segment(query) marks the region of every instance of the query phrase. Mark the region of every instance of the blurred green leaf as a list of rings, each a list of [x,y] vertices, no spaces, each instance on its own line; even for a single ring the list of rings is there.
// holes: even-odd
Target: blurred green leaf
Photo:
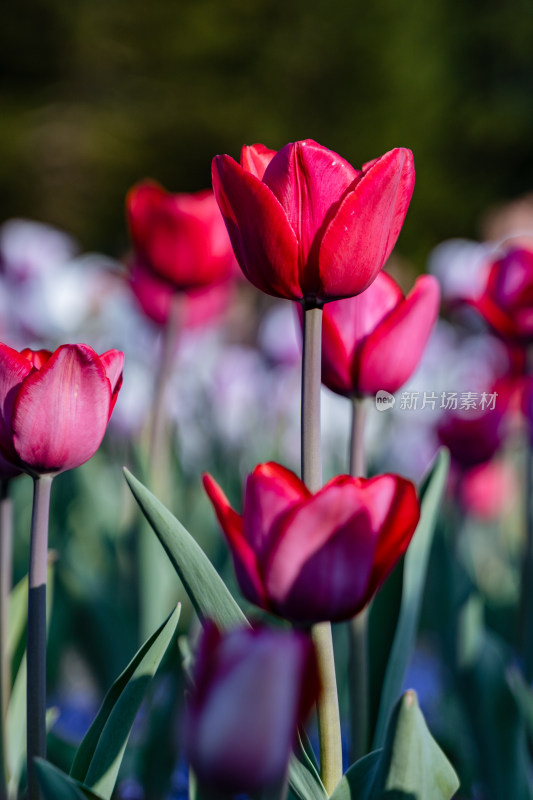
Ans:
[[[188,594],[201,621],[212,620],[223,630],[227,630],[238,625],[248,625],[248,621],[205,553],[183,526],[159,500],[125,468],[125,477],[138,503],[166,551]],[[309,756],[303,748],[300,759],[295,756],[291,758],[289,777],[291,789],[296,796],[302,800],[324,800],[327,796],[324,788]]]
[[[334,791],[331,800],[369,800],[376,777],[377,777],[383,751],[381,749],[372,752],[360,759],[348,769]]]
[[[415,692],[408,690],[397,703],[388,728],[384,748],[369,754],[350,768],[340,782],[332,796],[332,800],[451,800],[459,787],[459,782],[454,770],[430,733],[419,707]]]
[[[167,553],[187,592],[201,621],[212,620],[223,630],[240,625],[247,624],[246,618],[210,561],[198,544],[183,526],[157,498],[125,468],[125,476],[134,496]]]
[[[8,795],[11,800],[18,800],[18,789],[26,757],[26,655],[24,650],[13,684],[8,706],[6,718],[6,761],[8,780]],[[26,628],[27,614],[27,577],[24,577],[14,588],[10,596],[10,618],[17,627],[17,631],[10,631],[8,646],[11,656],[23,640]],[[47,629],[50,623],[53,605],[54,593],[54,559],[49,556],[47,571],[47,605],[46,609]],[[54,710],[49,709],[47,713],[47,729],[52,726],[56,718]]]
[[[98,793],[107,800],[111,797],[132,726],[147,689],[164,655],[175,632],[180,612],[179,604],[169,617],[138,651],[128,666],[115,682],[108,692],[96,718],[79,747],[71,771],[71,776]]]
[[[443,448],[439,452],[431,469],[420,487],[421,507],[421,515],[420,520],[404,560],[402,595],[400,612],[385,675],[373,744],[374,749],[382,748],[391,713],[401,691],[416,639],[431,544],[449,467],[449,452]]]
[[[35,760],[35,764],[38,780],[45,800],[103,800],[100,796],[92,792],[72,778],[48,762],[40,758]]]
[[[521,672],[516,667],[512,667],[507,670],[506,676],[508,684],[526,723],[530,739],[533,739],[533,691],[526,681]]]
[[[471,621],[478,619],[479,629],[470,641],[468,650],[469,660],[460,662],[465,664],[458,674],[459,685],[478,753],[478,762],[488,798],[511,798],[515,800],[531,800],[532,794],[530,785],[531,761],[528,751],[524,719],[529,722],[530,704],[526,707],[523,703],[525,695],[516,679],[508,681],[508,670],[512,657],[510,649],[495,635],[483,627],[483,622],[477,614],[471,616]],[[476,650],[472,650],[471,641],[476,642]]]

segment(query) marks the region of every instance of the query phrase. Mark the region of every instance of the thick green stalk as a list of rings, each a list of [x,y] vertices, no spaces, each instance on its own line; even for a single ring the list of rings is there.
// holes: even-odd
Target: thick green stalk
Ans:
[[[50,497],[53,476],[46,475],[34,478],[34,488],[31,533],[28,593],[27,662],[27,754],[28,788],[27,800],[40,800],[41,796],[33,763],[35,757],[46,758],[46,592],[48,536]]]
[[[365,608],[349,622],[349,684],[351,729],[350,762],[353,763],[366,754],[368,748],[369,728],[369,710],[368,706],[369,690],[368,667],[368,608]],[[366,477],[366,461],[364,443],[364,432],[366,409],[364,399],[352,398],[352,421],[350,445],[350,474],[355,477]]]
[[[303,333],[302,388],[301,419],[301,464],[302,478],[312,492],[318,491],[322,484],[320,428],[321,354],[321,340],[322,310],[317,308],[304,309]],[[316,648],[319,672],[321,680],[321,691],[317,706],[321,773],[322,782],[330,796],[342,777],[342,749],[339,708],[331,623],[320,623],[312,627],[312,637]]]

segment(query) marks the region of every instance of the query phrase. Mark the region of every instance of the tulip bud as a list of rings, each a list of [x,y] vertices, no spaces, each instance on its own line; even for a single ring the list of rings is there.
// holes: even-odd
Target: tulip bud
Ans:
[[[311,641],[303,634],[278,630],[258,629],[237,629],[223,635],[212,624],[203,632],[193,673],[193,686],[184,726],[187,755],[199,782],[221,794],[250,793],[278,786],[284,780],[298,725],[304,720],[318,694],[317,668]]]

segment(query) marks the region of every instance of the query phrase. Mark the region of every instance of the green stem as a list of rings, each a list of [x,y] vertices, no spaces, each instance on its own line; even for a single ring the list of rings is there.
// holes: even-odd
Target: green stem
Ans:
[[[302,478],[312,493],[318,491],[322,484],[320,428],[321,354],[321,340],[322,310],[317,308],[304,309],[303,328],[302,391],[301,416],[301,464]],[[322,781],[328,794],[331,795],[342,776],[342,750],[339,708],[331,623],[325,622],[314,625],[311,632],[317,654],[318,668],[321,681],[321,690],[317,705],[321,774]]]
[[[351,731],[350,760],[352,764],[366,754],[368,748],[369,730],[369,702],[368,649],[368,608],[365,608],[349,622],[349,683]],[[366,463],[364,443],[364,431],[366,410],[363,399],[352,398],[352,421],[350,447],[350,474],[355,477],[366,477]]]
[[[35,757],[46,758],[46,592],[48,536],[50,497],[53,476],[45,475],[34,478],[34,489],[31,531],[28,594],[27,661],[27,755],[28,789],[27,800],[40,800],[41,795],[33,763]]]
[[[154,390],[153,410],[151,423],[150,446],[150,469],[152,481],[152,488],[160,488],[156,485],[167,475],[167,465],[165,456],[166,448],[166,416],[165,405],[168,382],[171,374],[174,360],[176,343],[178,337],[182,297],[176,293],[172,299],[169,316],[163,332],[163,337],[161,357],[158,364]]]
[[[12,567],[13,521],[12,502],[9,492],[9,480],[2,480],[0,487],[0,711],[1,715],[0,722],[0,800],[7,800],[7,780],[6,761],[7,755],[6,718],[11,686],[11,663],[8,648],[9,598],[12,585]]]

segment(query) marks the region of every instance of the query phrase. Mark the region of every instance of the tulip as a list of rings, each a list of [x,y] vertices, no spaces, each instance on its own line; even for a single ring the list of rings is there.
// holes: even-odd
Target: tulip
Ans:
[[[223,635],[211,624],[203,633],[193,672],[193,688],[187,711],[185,728],[188,759],[201,785],[210,787],[219,794],[251,793],[279,787],[285,779],[290,752],[295,739],[297,727],[305,718],[318,694],[317,670],[311,641],[301,633],[263,629],[237,629]]]
[[[139,263],[135,263],[130,270],[130,285],[141,309],[147,317],[158,325],[163,326],[168,324],[176,291],[168,281],[162,280],[150,270]],[[182,292],[183,327],[188,328],[203,327],[212,323],[221,317],[228,307],[230,296],[230,282],[225,282],[199,289]]]
[[[325,302],[358,294],[371,284],[389,256],[400,233],[414,187],[414,170],[412,152],[404,148],[394,149],[357,170],[337,154],[310,139],[289,144],[276,153],[259,144],[243,149],[240,165],[227,155],[215,156],[212,167],[213,189],[227,227],[237,260],[244,274],[256,287],[270,295],[301,301],[308,308],[321,307]]]
[[[33,475],[56,474],[80,465],[92,457],[102,441],[122,380],[123,354],[112,349],[99,357],[87,344],[62,345],[56,352],[23,350],[19,352],[0,342],[0,449],[3,457],[8,463]]]
[[[481,314],[496,333],[509,342],[524,345],[533,342],[533,252],[525,247],[509,247],[503,255],[488,264],[485,285],[476,298],[469,301]]]
[[[350,618],[364,608],[406,550],[419,520],[419,504],[414,486],[411,482],[395,475],[382,475],[371,479],[355,478],[343,475],[334,478],[314,495],[293,472],[275,463],[267,463],[256,467],[247,480],[243,516],[232,509],[219,486],[209,475],[204,476],[204,485],[232,551],[238,582],[245,597],[258,606],[295,622],[306,624],[329,620],[338,621]]]
[[[440,441],[449,449],[454,466],[460,469],[467,469],[490,461],[502,444],[505,434],[505,410],[502,398],[500,398],[500,406],[496,403],[495,407],[482,410],[459,411],[448,411],[444,413],[437,427],[437,434]]]
[[[322,382],[333,391],[350,397],[372,395],[381,389],[393,394],[408,380],[418,365],[438,315],[440,295],[437,279],[428,275],[418,278],[412,290],[406,298],[397,284],[388,274],[381,272],[370,287],[358,296],[327,304],[323,313],[322,366]]]
[[[131,234],[137,254],[141,261],[160,278],[169,282],[176,291],[197,289],[226,280],[233,270],[234,259],[222,219],[212,192],[207,190],[192,194],[171,194],[153,181],[144,181],[133,187],[128,194],[126,202],[127,216]]]

